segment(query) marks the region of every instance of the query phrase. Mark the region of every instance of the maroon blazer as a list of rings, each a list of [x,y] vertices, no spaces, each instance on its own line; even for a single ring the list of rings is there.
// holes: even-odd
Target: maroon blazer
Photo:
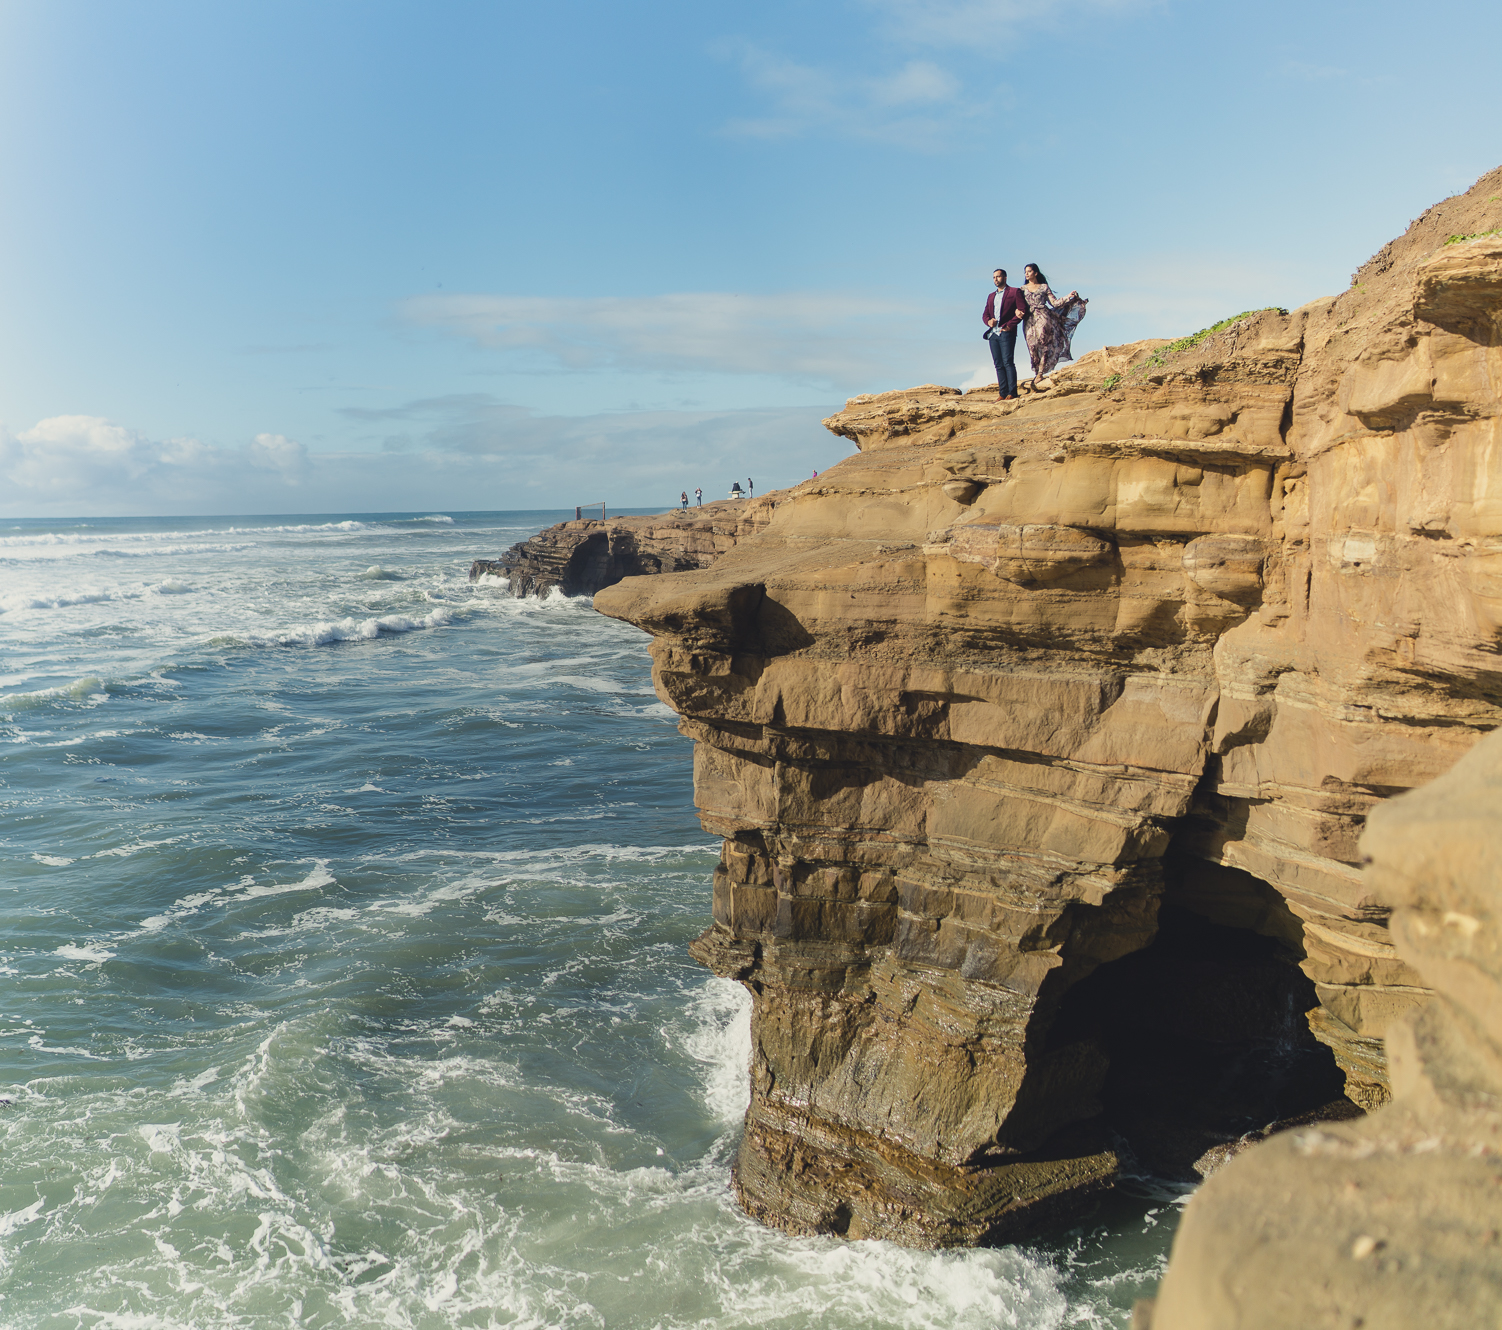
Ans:
[[[994,291],[988,295],[983,312],[983,322],[989,328],[992,317],[1000,320],[1000,331],[1011,331],[1028,313],[1027,305],[1020,289],[1007,286],[998,291]],[[1000,298],[1000,309],[996,309],[998,297]]]

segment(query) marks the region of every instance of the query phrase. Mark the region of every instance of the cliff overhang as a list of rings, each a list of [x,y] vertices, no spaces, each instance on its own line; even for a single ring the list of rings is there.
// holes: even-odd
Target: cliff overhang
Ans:
[[[1236,1141],[1190,1150],[1236,1117],[1210,1103],[1154,1145],[1141,1064],[1153,1054],[1113,1012],[1138,1011],[1188,1051],[1169,1071],[1217,1065],[1206,1044],[1285,1050],[1303,1067],[1290,1098],[1264,1106],[1273,1119],[1350,1116],[1385,1104],[1393,1086],[1384,1039],[1426,1009],[1433,980],[1390,931],[1392,900],[1365,875],[1358,839],[1374,807],[1445,772],[1502,720],[1502,483],[1493,460],[1502,441],[1502,236],[1444,242],[1502,224],[1502,171],[1433,209],[1367,265],[1347,293],[1291,311],[1260,310],[1188,344],[1138,343],[1089,354],[1017,404],[937,386],[853,399],[827,426],[858,444],[858,454],[777,498],[767,525],[694,572],[624,580],[597,595],[597,608],[652,632],[655,687],[696,742],[695,795],[705,827],[724,838],[709,928],[694,953],[753,992],[752,1096],[735,1182],[748,1211],[781,1227],[934,1245],[1007,1241],[1058,1222],[1110,1186],[1124,1142],[1175,1167],[1211,1167]]]

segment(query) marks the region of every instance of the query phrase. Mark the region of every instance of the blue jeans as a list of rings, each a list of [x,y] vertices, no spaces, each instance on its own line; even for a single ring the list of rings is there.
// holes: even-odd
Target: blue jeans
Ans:
[[[993,335],[987,339],[996,370],[999,393],[1003,396],[1015,396],[1018,390],[1018,378],[1014,360],[1017,331],[1015,327],[1008,331],[993,330]]]

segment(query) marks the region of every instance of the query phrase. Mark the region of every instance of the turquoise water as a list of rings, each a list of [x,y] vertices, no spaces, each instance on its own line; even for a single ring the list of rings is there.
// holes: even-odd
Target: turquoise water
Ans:
[[[691,963],[684,945],[706,925],[715,844],[698,828],[689,799],[689,745],[651,691],[645,636],[567,598],[515,601],[498,582],[467,583],[467,568],[563,515],[492,513],[0,523],[0,1279],[4,1327],[947,1327],[1125,1325],[1131,1301],[1156,1280],[1178,1208],[1144,1187],[1054,1244],[992,1252],[920,1253],[880,1244],[792,1238],[755,1226],[734,1207],[727,1183],[745,1097],[749,1033],[746,995]]]

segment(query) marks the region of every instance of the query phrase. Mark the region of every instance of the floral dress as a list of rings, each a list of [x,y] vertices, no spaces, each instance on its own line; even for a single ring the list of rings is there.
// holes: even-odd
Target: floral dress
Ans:
[[[1050,307],[1050,301],[1058,301],[1050,286],[1039,289],[1026,285],[1021,288],[1029,309],[1025,327],[1025,339],[1035,377],[1041,377],[1051,372],[1060,362],[1072,360],[1071,340],[1073,332],[1085,315],[1088,300],[1077,296]]]

